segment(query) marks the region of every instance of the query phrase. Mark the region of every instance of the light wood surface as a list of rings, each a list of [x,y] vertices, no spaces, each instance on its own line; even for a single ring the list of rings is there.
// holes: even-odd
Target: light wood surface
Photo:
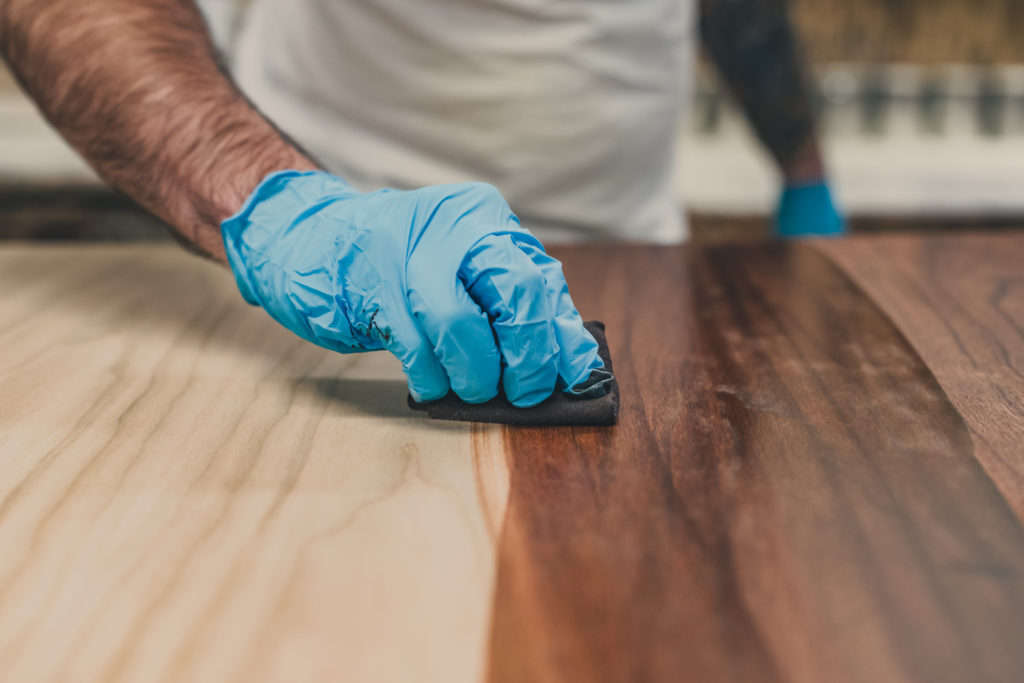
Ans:
[[[482,671],[494,572],[494,532],[504,495],[505,464],[488,439],[497,432],[479,429],[475,449],[469,425],[432,422],[408,411],[400,367],[386,354],[344,356],[326,353],[291,336],[259,310],[243,304],[227,272],[171,247],[0,249],[0,570],[0,681],[473,681]]]
[[[698,248],[578,247],[556,250],[584,317],[604,319],[623,394],[622,422],[614,429],[522,430],[434,422],[407,410],[400,367],[388,354],[336,355],[305,344],[241,301],[227,272],[171,247],[0,247],[0,681],[723,681],[1004,681],[1024,678],[1024,511],[1020,413],[1024,351],[1024,235],[995,238],[876,238],[791,247]]]

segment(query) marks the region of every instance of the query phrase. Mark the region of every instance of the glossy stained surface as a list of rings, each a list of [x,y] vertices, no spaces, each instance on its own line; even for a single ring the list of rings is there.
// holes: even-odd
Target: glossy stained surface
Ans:
[[[1024,298],[1024,238],[1019,234],[983,234],[931,237],[895,236],[883,240],[863,239],[821,244],[820,248],[856,280],[864,292],[898,325],[926,365],[931,369],[971,431],[975,454],[1020,518],[1024,519]]]
[[[605,317],[622,392],[622,417],[616,430],[505,430],[511,489],[500,545],[490,673],[492,681],[741,681],[1020,680],[1024,673],[1024,536],[1020,523],[974,456],[969,430],[938,382],[900,332],[858,287],[813,247],[794,245],[675,250],[582,248],[562,255],[581,310]]]
[[[304,343],[240,300],[228,273],[170,247],[4,247],[0,252],[0,675],[4,681],[646,681],[1024,681],[1024,421],[1024,274],[1024,235],[852,239],[818,244],[708,248],[576,247],[557,250],[583,316],[604,320],[621,390],[622,410],[617,428],[513,429],[432,421],[407,409],[400,367],[386,354],[340,356]]]

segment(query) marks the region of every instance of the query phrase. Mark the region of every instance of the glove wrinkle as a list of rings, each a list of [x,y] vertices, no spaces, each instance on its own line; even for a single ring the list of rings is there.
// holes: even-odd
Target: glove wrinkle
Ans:
[[[308,341],[342,353],[387,349],[400,358],[414,396],[433,400],[451,390],[467,403],[491,400],[503,386],[509,402],[520,407],[544,401],[557,387],[586,376],[602,364],[596,344],[573,306],[559,266],[519,222],[497,189],[482,182],[437,186],[406,192],[391,189],[359,194],[342,180],[321,172],[283,171],[268,176],[247,200],[241,211],[221,224],[225,248],[240,291],[247,301],[261,305],[274,319]]]

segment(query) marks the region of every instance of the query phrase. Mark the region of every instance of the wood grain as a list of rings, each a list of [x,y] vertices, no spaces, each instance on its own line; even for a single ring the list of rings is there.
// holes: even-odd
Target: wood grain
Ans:
[[[622,392],[621,424],[615,429],[506,430],[505,443],[510,469],[510,497],[501,536],[488,677],[493,681],[1024,681],[1024,529],[973,456],[970,433],[933,375],[885,315],[830,262],[809,246],[692,249],[578,248],[560,253],[582,314],[605,320]]]
[[[970,429],[976,456],[1020,518],[1024,519],[1024,296],[1024,234],[981,234],[939,235],[928,239],[902,236],[818,244],[819,248],[842,267],[885,311],[931,369]]]
[[[483,669],[494,569],[494,536],[506,497],[507,473],[495,430],[478,429],[473,444],[469,426],[431,422],[407,411],[401,370],[388,354],[340,356],[302,342],[241,301],[227,272],[170,247],[6,248],[0,250],[0,518],[0,681],[60,681],[477,681]]]
[[[621,424],[615,429],[508,430],[430,421],[405,409],[401,369],[388,354],[340,356],[307,345],[240,300],[227,272],[169,247],[0,247],[0,681],[588,681],[1024,681],[1024,532],[1007,499],[1021,511],[1021,349],[1020,236],[1003,238],[882,238],[787,248],[575,247],[559,251],[583,315],[605,320],[623,394]]]

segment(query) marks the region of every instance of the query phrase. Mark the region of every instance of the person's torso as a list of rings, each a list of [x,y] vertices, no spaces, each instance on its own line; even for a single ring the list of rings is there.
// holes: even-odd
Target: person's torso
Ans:
[[[237,76],[243,89],[268,116],[331,169],[360,189],[416,187],[429,184],[478,180],[495,183],[530,229],[560,229],[563,237],[592,234],[671,242],[683,238],[682,224],[671,194],[673,139],[690,66],[692,14],[688,0],[257,0],[241,39]]]

